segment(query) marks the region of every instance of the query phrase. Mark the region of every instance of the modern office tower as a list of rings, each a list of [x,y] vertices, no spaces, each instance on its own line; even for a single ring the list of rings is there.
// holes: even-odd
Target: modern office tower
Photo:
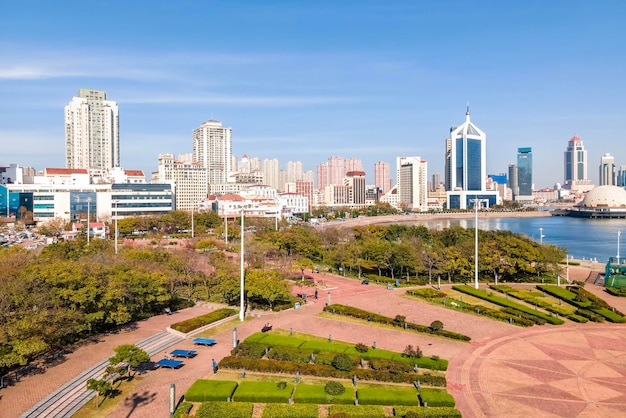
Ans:
[[[587,152],[584,148],[582,139],[576,136],[574,136],[569,140],[567,148],[564,154],[564,186],[570,189],[583,191],[590,190],[593,186],[592,182],[588,179],[587,164]]]
[[[401,208],[413,211],[427,210],[428,197],[427,188],[427,162],[418,156],[411,157],[397,157],[397,171],[398,175],[397,188],[397,192],[399,196],[398,205]]]
[[[116,102],[108,100],[105,91],[81,88],[65,108],[65,130],[66,168],[78,168],[87,169],[92,176],[103,176],[112,168],[120,165],[119,144],[119,114]]]
[[[382,194],[386,194],[392,187],[390,175],[390,167],[388,162],[380,161],[375,164],[375,186],[380,190]]]
[[[500,200],[497,192],[486,190],[486,134],[470,121],[469,105],[466,112],[466,120],[461,126],[450,128],[450,136],[446,141],[445,168],[445,183],[448,196],[448,208],[464,209],[473,205],[472,200],[479,199],[484,200],[480,205],[487,206],[497,204]]]
[[[353,205],[364,205],[366,200],[365,198],[366,190],[366,179],[364,171],[349,171],[344,179],[344,185],[349,187],[349,203]]]
[[[270,186],[278,190],[282,190],[282,186],[280,183],[280,163],[278,159],[264,159],[263,162],[263,177],[265,184]]]
[[[518,148],[517,161],[517,181],[518,195],[514,198],[519,201],[518,197],[524,200],[532,200],[532,192],[533,188],[532,175],[532,151],[530,147],[525,147],[523,148]]]
[[[599,185],[616,185],[616,168],[614,162],[614,157],[609,153],[605,153],[601,158],[601,163],[599,169]]]
[[[221,122],[213,120],[202,122],[201,126],[193,130],[193,154],[194,162],[208,170],[207,177],[209,183],[226,183],[232,170],[233,159],[232,152],[232,128],[223,128]]]
[[[431,191],[433,191],[437,190],[440,184],[441,184],[440,175],[439,173],[433,173],[432,176]]]
[[[509,164],[508,169],[508,185],[511,190],[513,196],[513,200],[519,193],[518,188],[518,174],[517,165],[515,164]]]
[[[352,157],[345,160],[345,173],[349,172],[364,171],[362,160]]]
[[[196,162],[191,163],[174,160],[174,154],[160,154],[158,158],[158,170],[152,174],[151,183],[158,183],[171,184],[173,193],[175,197],[175,210],[191,211],[197,209],[199,202],[205,199],[209,193],[207,177],[208,175],[208,170],[200,164]]]
[[[616,183],[617,186],[626,187],[626,165],[621,165],[619,169],[618,175]]]

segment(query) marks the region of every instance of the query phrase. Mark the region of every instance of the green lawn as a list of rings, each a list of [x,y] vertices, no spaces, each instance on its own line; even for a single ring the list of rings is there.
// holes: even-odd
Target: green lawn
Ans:
[[[293,384],[287,383],[285,388],[281,389],[278,386],[277,382],[256,382],[244,381],[239,384],[233,396],[233,399],[238,402],[271,403],[287,403],[293,392],[294,386]]]
[[[353,387],[347,383],[343,383],[346,390],[343,394],[337,395],[330,395],[325,392],[325,384],[305,384],[301,383],[296,386],[293,398],[295,403],[336,404],[354,404],[355,396],[355,391]]]
[[[420,404],[417,391],[414,387],[403,387],[399,386],[395,387],[385,387],[384,389],[369,385],[365,387],[358,387],[357,391],[357,395],[360,405],[418,405]]]
[[[233,381],[209,380],[196,380],[188,390],[185,395],[185,400],[192,402],[221,401],[227,401],[227,398],[232,397],[233,393],[237,387],[237,383]]]

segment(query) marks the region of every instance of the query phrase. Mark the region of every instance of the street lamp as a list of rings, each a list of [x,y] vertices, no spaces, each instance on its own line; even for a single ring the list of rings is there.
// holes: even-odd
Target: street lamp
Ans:
[[[240,310],[239,317],[240,321],[244,321],[244,313],[245,315],[244,308],[244,213],[245,211],[242,207],[241,212],[241,232],[240,255]]]
[[[478,205],[488,200],[484,199],[480,199],[476,198],[471,200],[474,204],[475,210],[475,289],[479,289],[478,276]]]
[[[115,229],[115,240],[114,244],[115,252],[116,256],[118,253],[118,204],[117,200],[114,201],[115,205],[115,217],[114,221]]]
[[[618,230],[617,233],[617,257],[616,255],[617,261],[618,266],[620,263],[620,239],[621,231]]]
[[[89,245],[90,241],[90,207],[91,197],[88,197],[87,200],[88,205],[87,206],[87,245]]]

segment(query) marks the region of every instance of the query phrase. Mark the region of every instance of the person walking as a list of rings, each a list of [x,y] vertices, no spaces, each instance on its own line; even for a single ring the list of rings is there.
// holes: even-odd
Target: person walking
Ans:
[[[214,360],[216,359],[212,359],[212,363],[213,373],[216,374],[217,374],[218,369],[218,365],[216,361]]]

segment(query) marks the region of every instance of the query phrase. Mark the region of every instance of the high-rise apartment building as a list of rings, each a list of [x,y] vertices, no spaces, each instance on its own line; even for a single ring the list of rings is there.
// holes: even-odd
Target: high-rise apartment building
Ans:
[[[270,186],[280,191],[284,185],[280,185],[280,161],[277,159],[264,159],[263,162],[263,176],[265,184]]]
[[[382,161],[376,162],[374,167],[375,173],[375,186],[380,190],[383,195],[387,193],[392,187],[390,175],[390,168],[389,163]]]
[[[361,160],[353,157],[346,159],[344,164],[345,172],[347,172],[365,171]]]
[[[160,154],[158,158],[158,170],[152,173],[152,178],[151,183],[158,183],[171,184],[175,199],[175,210],[191,211],[197,209],[199,202],[205,199],[209,194],[208,182],[207,179],[208,171],[197,162],[184,162],[175,160],[173,154]]]
[[[193,130],[193,155],[194,161],[207,170],[207,179],[210,184],[217,183],[226,183],[232,170],[233,159],[232,150],[232,128],[223,128],[221,122],[213,120],[202,122],[201,126]]]
[[[601,158],[601,161],[599,169],[599,185],[616,185],[616,169],[614,161],[614,157],[609,153],[605,153]]]
[[[518,148],[517,161],[517,185],[518,193],[515,197],[516,200],[532,200],[533,183],[532,180],[532,151],[530,147],[526,147],[522,148]]]
[[[432,176],[431,191],[436,191],[439,187],[441,183],[440,174],[438,173],[433,173]]]
[[[119,137],[119,112],[116,102],[108,100],[105,91],[81,88],[65,108],[65,134],[66,168],[87,169],[92,176],[104,176],[111,168],[120,166]]]
[[[481,205],[486,206],[497,204],[500,200],[498,193],[486,190],[487,173],[486,168],[486,134],[470,121],[469,105],[466,112],[466,120],[462,125],[450,128],[450,137],[446,139],[445,166],[445,185],[448,197],[447,208],[464,209],[473,204],[470,200],[481,199]]]
[[[349,171],[344,179],[344,185],[349,188],[349,203],[352,205],[364,205],[366,201],[366,180],[364,171]]]
[[[617,178],[616,185],[622,187],[626,187],[626,165],[621,165],[619,169]]]
[[[397,183],[398,205],[402,208],[413,211],[427,210],[428,203],[427,178],[427,162],[418,156],[411,157],[397,157]]]
[[[343,158],[339,156],[331,156],[328,160],[328,183],[334,185],[343,185],[343,179],[346,173],[345,162]]]

